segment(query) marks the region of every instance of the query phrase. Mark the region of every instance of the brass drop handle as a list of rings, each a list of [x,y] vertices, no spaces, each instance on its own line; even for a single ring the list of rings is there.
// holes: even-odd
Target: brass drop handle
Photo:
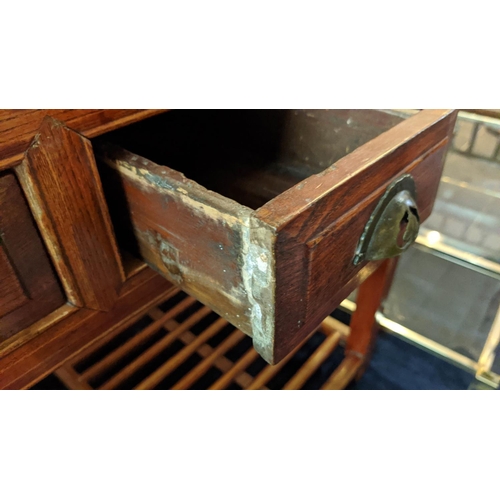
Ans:
[[[416,192],[414,180],[411,175],[407,174],[392,183],[387,189],[377,205],[366,225],[357,246],[353,262],[355,266],[364,260],[374,261],[397,256],[403,253],[417,238],[420,225],[420,219],[416,202]]]

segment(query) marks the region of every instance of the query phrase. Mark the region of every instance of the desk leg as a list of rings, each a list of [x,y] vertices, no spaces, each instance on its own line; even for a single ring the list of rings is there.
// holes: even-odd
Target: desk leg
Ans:
[[[351,318],[350,327],[350,333],[346,343],[345,352],[345,357],[341,364],[324,385],[322,389],[344,389],[352,379],[359,379],[364,372],[369,361],[376,337],[378,327],[375,318],[376,313],[389,291],[397,265],[398,258],[384,260],[376,271],[360,285],[358,290],[357,307]]]

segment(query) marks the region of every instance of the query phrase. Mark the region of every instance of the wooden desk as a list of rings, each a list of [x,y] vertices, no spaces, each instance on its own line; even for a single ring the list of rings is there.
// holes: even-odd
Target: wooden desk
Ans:
[[[344,370],[350,377],[359,375],[367,361],[373,340],[374,315],[391,281],[395,260],[354,261],[363,231],[388,187],[405,173],[413,177],[421,222],[431,213],[445,153],[456,115],[455,111],[423,111],[404,121],[390,113],[351,111],[175,111],[166,113],[156,110],[31,110],[0,112],[0,270],[0,388],[27,388],[80,350],[137,317],[168,294],[174,284],[206,304],[254,339],[257,350],[268,362],[277,363],[295,349],[348,294],[361,283],[358,308],[352,322]]]

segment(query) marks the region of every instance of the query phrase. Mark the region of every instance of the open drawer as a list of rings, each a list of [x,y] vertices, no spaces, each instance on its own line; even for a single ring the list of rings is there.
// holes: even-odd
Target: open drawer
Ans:
[[[299,111],[267,110],[187,111],[175,110],[105,135],[94,147],[114,225],[120,244],[137,253],[153,268],[252,337],[256,349],[269,363],[277,363],[310,334],[331,311],[379,265],[380,260],[368,260],[360,248],[370,235],[369,225],[391,187],[403,176],[410,176],[415,207],[409,210],[422,222],[430,214],[437,191],[445,153],[457,113],[451,110],[424,110],[406,119],[393,113],[373,110],[325,110]],[[409,211],[394,221],[405,237]]]

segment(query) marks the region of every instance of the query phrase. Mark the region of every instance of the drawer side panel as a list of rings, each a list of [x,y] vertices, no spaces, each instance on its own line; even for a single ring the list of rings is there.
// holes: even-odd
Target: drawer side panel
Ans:
[[[253,211],[207,189],[184,177],[181,173],[114,146],[102,145],[96,149],[99,160],[108,202],[120,241],[129,248],[134,246],[137,253],[154,269],[180,288],[211,308],[244,332],[252,336],[264,354],[272,349],[274,322],[274,277],[273,234],[268,227],[253,216]]]

